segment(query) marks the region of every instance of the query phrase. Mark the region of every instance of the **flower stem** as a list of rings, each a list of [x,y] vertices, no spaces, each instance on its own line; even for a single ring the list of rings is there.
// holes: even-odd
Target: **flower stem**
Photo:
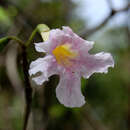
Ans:
[[[10,38],[8,39],[16,41],[19,45],[23,46],[24,45],[23,41],[18,38],[19,37],[13,36],[9,36],[6,38]]]
[[[25,90],[25,95],[26,103],[25,112],[24,121],[23,130],[27,130],[28,120],[29,122],[29,117],[31,112],[32,98],[32,89],[30,84],[29,79],[28,69],[29,67],[27,59],[26,47],[24,45],[22,48],[22,55],[23,61],[23,65],[24,79],[25,86],[24,90],[25,88],[24,92]]]
[[[23,41],[18,38],[19,37],[13,36],[6,36],[8,37],[4,37],[0,39],[0,51],[2,51],[7,44],[8,44],[10,40],[12,40],[17,41],[15,42],[21,46],[25,46],[24,45]]]
[[[47,32],[50,30],[48,26],[44,24],[39,24],[39,26],[38,24],[36,28],[35,28],[27,42],[25,44],[26,47],[30,45],[33,39],[37,32],[42,36],[42,33]]]
[[[28,40],[25,44],[26,47],[30,45],[33,39],[37,32],[37,28],[35,28],[32,33]]]

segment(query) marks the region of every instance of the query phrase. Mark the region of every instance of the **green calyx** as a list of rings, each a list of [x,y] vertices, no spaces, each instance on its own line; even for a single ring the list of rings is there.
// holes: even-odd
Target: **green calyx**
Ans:
[[[43,24],[39,24],[37,27],[37,31],[41,34],[41,33],[50,31],[50,29],[47,25]]]

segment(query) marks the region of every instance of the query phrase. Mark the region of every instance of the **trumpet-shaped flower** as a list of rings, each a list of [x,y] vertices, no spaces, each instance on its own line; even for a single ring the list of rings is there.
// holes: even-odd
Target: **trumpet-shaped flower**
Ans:
[[[45,42],[37,43],[35,43],[36,52],[37,51],[46,53],[46,56],[42,58],[39,58],[31,63],[30,66],[29,72],[30,76],[36,74],[37,72],[41,72],[41,75],[32,78],[38,85],[42,85],[45,81],[47,81],[49,77],[55,74],[59,75],[60,76],[60,80],[58,85],[56,89],[56,95],[60,103],[63,104],[68,107],[80,107],[85,104],[85,99],[81,92],[81,80],[80,82],[81,77],[88,78],[94,73],[96,72],[101,73],[107,73],[109,67],[114,67],[114,62],[112,57],[110,53],[106,53],[102,52],[95,54],[88,54],[90,53],[88,51],[92,48],[94,43],[83,39],[77,35],[68,27],[63,27],[63,29],[62,30],[58,29],[54,29],[50,31],[49,36],[46,40]]]

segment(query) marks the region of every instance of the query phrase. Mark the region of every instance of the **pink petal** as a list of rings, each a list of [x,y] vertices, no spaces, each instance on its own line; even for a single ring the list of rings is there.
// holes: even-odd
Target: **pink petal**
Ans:
[[[59,45],[67,43],[72,43],[72,37],[68,34],[64,33],[63,31],[59,29],[54,29],[56,30],[51,30],[50,33],[49,40],[48,40],[51,45],[50,48],[50,52],[52,52],[52,50],[53,50]]]
[[[114,62],[113,58],[110,53],[106,53],[103,52],[99,53],[98,53],[94,55],[87,55],[83,58],[82,59],[80,68],[81,74],[84,78],[89,78],[92,74],[96,72],[101,73],[106,73],[108,72],[108,68],[110,67],[114,67]]]
[[[69,37],[70,35],[72,39],[72,43],[69,44],[73,44],[74,48],[78,49],[78,50],[87,52],[88,51],[93,47],[94,42],[93,41],[89,41],[85,40],[80,37],[75,33],[74,33],[70,27],[65,26],[61,27],[63,28],[63,31],[64,33],[69,35]]]
[[[60,76],[60,81],[56,89],[56,95],[60,103],[67,107],[80,107],[85,104],[84,96],[82,95],[81,90],[81,85],[80,76],[76,73],[68,73],[70,72],[62,74]]]
[[[49,39],[51,43],[52,41],[52,44],[61,44],[62,38],[63,35],[64,37],[64,32],[59,29],[52,29],[50,32]]]
[[[33,82],[34,80],[37,85],[41,85],[46,81],[48,81],[48,77],[44,75],[44,74],[43,72],[40,76],[34,77],[32,78]]]
[[[39,85],[41,85],[43,82],[48,80],[48,76],[49,77],[52,75],[57,74],[57,69],[56,69],[57,67],[55,65],[55,58],[54,60],[53,56],[49,55],[47,56],[46,56],[43,58],[39,58],[35,61],[33,61],[30,65],[30,67],[29,72],[30,76],[35,74],[39,72],[41,72],[41,75],[39,76],[33,77],[32,80],[33,80]]]
[[[37,43],[33,43],[35,44],[35,48],[37,52],[49,52],[50,44],[47,40],[46,42]]]
[[[71,28],[67,26],[63,26],[62,28],[63,28],[64,33],[68,34],[72,36],[74,36],[74,34]]]
[[[83,41],[82,44],[79,48],[80,51],[85,53],[86,55],[86,51],[87,52],[91,49],[93,48],[94,42],[92,41],[87,41],[87,39],[84,43]]]
[[[30,76],[37,73],[38,72],[43,72],[43,64],[46,62],[44,62],[46,57],[44,58],[39,58],[36,60],[31,62],[29,69],[29,72]]]

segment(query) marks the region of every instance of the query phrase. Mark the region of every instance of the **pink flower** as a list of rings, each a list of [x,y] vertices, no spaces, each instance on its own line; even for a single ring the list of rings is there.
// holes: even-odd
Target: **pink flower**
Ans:
[[[106,53],[102,52],[92,55],[87,52],[92,48],[94,43],[83,39],[77,35],[68,27],[63,27],[63,30],[58,29],[54,29],[50,31],[49,38],[44,42],[39,43],[35,43],[36,52],[37,51],[46,53],[46,56],[43,58],[39,58],[31,63],[29,71],[30,76],[36,74],[37,72],[41,72],[41,75],[36,77],[32,78],[38,85],[42,85],[45,81],[48,81],[48,77],[52,76],[52,75],[56,74],[60,76],[60,80],[58,85],[56,89],[56,95],[60,103],[63,104],[68,107],[80,107],[85,104],[85,99],[81,92],[81,80],[80,82],[81,77],[88,78],[94,73],[96,72],[101,73],[107,73],[109,67],[114,67],[114,62],[112,57],[110,53]]]

